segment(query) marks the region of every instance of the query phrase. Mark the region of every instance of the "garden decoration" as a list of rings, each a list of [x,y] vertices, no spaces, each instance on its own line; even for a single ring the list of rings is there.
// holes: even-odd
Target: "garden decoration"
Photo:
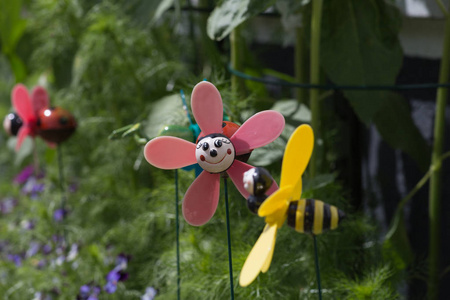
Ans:
[[[26,136],[35,137],[37,134],[49,143],[61,143],[70,137],[75,130],[76,126],[76,122],[71,113],[61,108],[49,106],[49,97],[47,92],[44,88],[39,86],[34,88],[30,97],[25,85],[19,84],[14,87],[12,94],[12,103],[18,115],[22,120],[23,124],[18,131],[18,140],[16,146],[17,151],[21,146]]]
[[[17,134],[18,138],[16,146],[16,151],[20,148],[26,136],[32,137],[34,142],[34,137],[38,135],[47,142],[50,146],[57,145],[59,177],[59,183],[62,194],[61,210],[65,211],[65,195],[62,155],[60,144],[69,138],[74,132],[77,126],[75,119],[71,113],[59,107],[51,107],[47,91],[42,87],[38,86],[33,89],[30,97],[27,89],[23,84],[18,84],[13,88],[12,97],[12,104],[23,123]],[[37,172],[38,166],[35,145],[34,150],[35,172]]]
[[[230,136],[226,136],[227,126],[223,127],[223,105],[219,91],[213,84],[203,80],[195,86],[192,93],[191,104],[194,116],[199,126],[202,131],[196,144],[175,137],[165,136],[155,138],[148,142],[144,150],[145,159],[152,165],[162,169],[176,169],[197,163],[204,170],[195,180],[186,192],[182,206],[183,216],[190,225],[199,226],[208,222],[216,211],[219,198],[220,175],[227,173],[242,195],[246,198],[250,195],[245,189],[242,180],[243,173],[253,167],[235,158],[248,153],[254,149],[268,144],[276,139],[281,133],[284,127],[284,117],[276,111],[263,111],[252,116]],[[268,195],[278,187],[274,183],[267,192]]]
[[[148,142],[144,150],[145,159],[151,164],[162,169],[177,169],[197,163],[203,170],[187,190],[182,205],[183,216],[188,223],[195,226],[199,226],[208,222],[215,213],[219,199],[220,185],[220,176],[224,177],[225,203],[226,209],[230,286],[231,299],[234,299],[230,228],[229,221],[227,182],[228,175],[244,197],[248,197],[248,193],[243,186],[242,177],[244,172],[253,167],[237,159],[243,155],[248,158],[248,154],[254,149],[265,145],[275,140],[281,133],[284,127],[284,118],[280,113],[273,111],[264,111],[256,114],[249,119],[240,127],[223,121],[223,106],[221,97],[219,92],[213,84],[203,80],[194,87],[191,97],[191,105],[194,116],[201,131],[197,144],[175,137],[165,136],[155,138]],[[276,189],[277,185],[274,181],[272,187],[267,190],[268,195]]]
[[[252,283],[260,272],[267,272],[270,266],[274,250],[277,231],[287,219],[287,224],[298,232],[312,234],[314,241],[319,291],[319,297],[321,297],[320,281],[317,256],[317,246],[315,236],[329,229],[335,229],[344,217],[344,213],[333,206],[319,200],[309,199],[301,199],[302,187],[302,175],[310,159],[313,149],[314,142],[313,131],[309,125],[301,125],[292,134],[287,144],[283,158],[281,176],[280,188],[266,199],[264,193],[272,179],[269,173],[263,168],[251,169],[244,174],[244,185],[251,195],[248,199],[248,206],[254,213],[257,209],[258,216],[265,217],[266,226],[246,259],[240,275],[240,285],[244,287]]]

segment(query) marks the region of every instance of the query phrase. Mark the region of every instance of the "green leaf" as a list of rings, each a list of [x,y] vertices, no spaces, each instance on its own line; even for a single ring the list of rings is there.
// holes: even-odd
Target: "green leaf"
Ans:
[[[252,165],[263,166],[267,166],[279,160],[283,157],[284,152],[287,141],[293,132],[299,125],[310,122],[311,118],[311,111],[303,104],[298,103],[295,99],[290,99],[288,100],[278,100],[271,109],[280,112],[285,118],[285,127],[279,138],[278,138],[273,142],[263,147],[253,150],[249,161]]]
[[[13,53],[16,46],[18,42],[22,36],[25,30],[26,26],[26,20],[20,18],[21,9],[22,5],[22,1],[19,0],[15,1],[4,0],[0,0],[0,38],[2,46],[2,51],[8,54]]]
[[[153,103],[151,112],[145,124],[144,130],[146,137],[152,138],[158,136],[164,128],[168,125],[184,125],[188,128],[188,120],[184,111],[180,95],[178,94],[174,94],[165,97]]]
[[[321,65],[332,82],[339,85],[371,85],[394,84],[402,63],[402,49],[398,38],[401,17],[397,8],[388,4],[383,0],[370,0],[366,1],[354,0],[345,0],[341,1],[324,1],[321,41]],[[359,117],[364,123],[369,124],[387,99],[385,91],[355,91],[347,90],[343,92]]]
[[[19,82],[24,80],[26,76],[26,68],[24,62],[15,54],[15,49],[26,28],[27,21],[20,18],[21,9],[22,5],[22,1],[16,1],[0,0],[0,43],[2,47],[1,50],[7,57],[11,66],[11,68],[15,76],[16,82]]]
[[[248,19],[264,11],[276,2],[275,0],[225,0],[220,5],[215,8],[208,19],[207,26],[207,33],[210,38],[214,40],[221,40],[231,33],[232,30]]]
[[[25,65],[21,58],[14,53],[10,53],[6,55],[8,59],[16,80],[16,82],[21,82],[25,80],[27,74]]]
[[[373,121],[385,141],[389,143],[392,147],[400,149],[412,157],[423,171],[427,170],[430,163],[431,150],[414,123],[406,100],[401,96],[395,93],[391,92],[386,95],[386,101],[387,100],[375,116]]]
[[[157,8],[153,17],[152,22],[153,23],[159,20],[164,13],[165,12],[174,4],[175,0],[163,0],[162,2],[161,0]]]
[[[401,18],[398,9],[382,0],[371,0],[365,1],[351,0],[325,1],[324,5],[321,44],[321,65],[332,82],[338,85],[393,85],[402,63],[402,52],[400,43],[398,39]],[[385,90],[345,90],[344,94],[350,103],[361,121],[368,125],[374,122],[384,139],[392,146],[406,152],[425,170],[429,161],[429,148],[412,120],[409,110],[404,100],[400,96]]]

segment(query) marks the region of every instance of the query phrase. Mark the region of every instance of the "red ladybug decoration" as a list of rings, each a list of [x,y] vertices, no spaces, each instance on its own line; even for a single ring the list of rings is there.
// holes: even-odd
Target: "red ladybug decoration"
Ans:
[[[48,142],[53,143],[60,143],[68,139],[74,132],[77,126],[75,119],[71,113],[59,107],[51,107],[42,109],[38,112],[37,129],[38,135]]]

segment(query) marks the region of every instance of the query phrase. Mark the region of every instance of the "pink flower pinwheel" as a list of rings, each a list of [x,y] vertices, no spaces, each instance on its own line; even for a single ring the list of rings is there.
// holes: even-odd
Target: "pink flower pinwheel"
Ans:
[[[284,117],[276,111],[262,111],[252,116],[230,137],[225,136],[222,131],[223,117],[223,106],[220,94],[216,87],[211,83],[203,81],[195,86],[192,92],[191,101],[192,112],[202,132],[201,137],[196,144],[175,137],[165,136],[155,138],[148,142],[144,150],[144,154],[147,161],[154,166],[163,169],[176,169],[198,163],[203,170],[187,190],[182,205],[183,216],[189,224],[199,226],[208,222],[215,213],[219,199],[221,173],[226,172],[244,198],[248,198],[249,194],[243,186],[243,173],[253,167],[236,159],[237,156],[248,153],[254,149],[268,144],[275,140],[281,133],[284,127]],[[268,196],[278,188],[275,181],[267,192]]]
[[[49,98],[46,90],[42,87],[38,86],[34,88],[31,94],[31,99],[27,89],[23,84],[18,84],[13,88],[12,95],[12,104],[20,118],[23,120],[23,124],[19,130],[17,139],[16,150],[19,150],[26,136],[35,137],[38,131],[38,114],[40,110],[49,106]]]

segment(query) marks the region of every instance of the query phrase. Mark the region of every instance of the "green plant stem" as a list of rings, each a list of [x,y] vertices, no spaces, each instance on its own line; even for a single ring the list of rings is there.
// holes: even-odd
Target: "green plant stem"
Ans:
[[[318,84],[320,80],[320,48],[321,26],[322,12],[323,0],[316,0],[312,2],[311,36],[310,61],[310,84]],[[310,92],[311,125],[316,136],[320,138],[320,106],[319,89],[311,89]],[[309,168],[311,177],[315,176],[317,172],[317,151],[313,151]]]
[[[305,56],[306,54],[306,45],[304,41],[304,28],[300,27],[296,29],[295,59],[295,77],[297,83],[306,83],[307,79],[307,72]],[[308,90],[303,88],[297,88],[297,101],[300,103],[307,104],[307,98]]]
[[[448,12],[445,6],[441,0],[436,0],[436,2],[444,15],[445,16],[447,17],[448,16]]]
[[[433,150],[431,160],[431,171],[429,197],[430,236],[429,251],[429,266],[428,289],[428,300],[438,299],[439,293],[439,266],[440,240],[441,214],[442,164],[442,155],[444,135],[445,115],[446,102],[448,93],[448,89],[444,88],[439,88],[437,92],[435,120],[434,127],[434,139]],[[448,82],[449,76],[450,50],[450,18],[447,16],[445,27],[443,49],[440,68],[439,83]]]
[[[241,36],[241,24],[233,30],[230,35],[230,41],[231,53],[230,55],[231,65],[233,69],[242,71],[243,67],[243,61],[242,57],[243,47],[243,40]],[[231,80],[231,84],[232,92],[238,96],[244,96],[244,79],[234,75],[232,75]]]

